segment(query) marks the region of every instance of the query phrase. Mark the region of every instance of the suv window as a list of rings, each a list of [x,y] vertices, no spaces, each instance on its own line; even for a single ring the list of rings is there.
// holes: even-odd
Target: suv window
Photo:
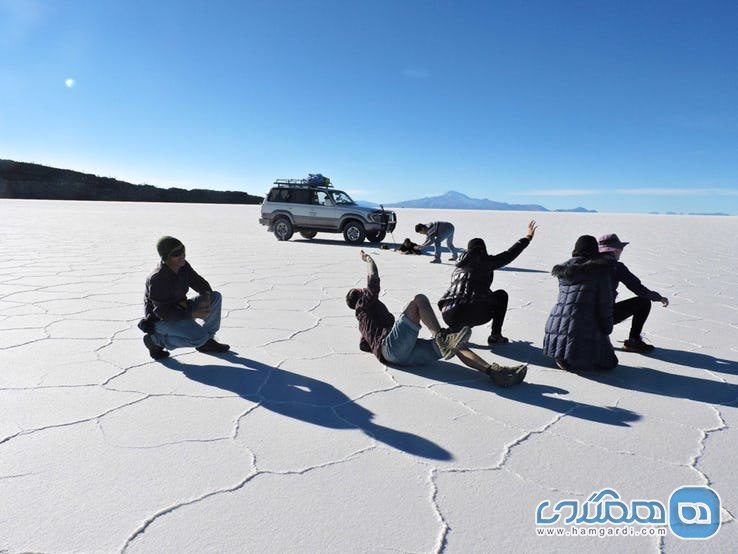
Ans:
[[[314,199],[316,204],[323,206],[334,206],[330,196],[327,192],[323,191],[317,191]]]
[[[269,202],[280,202],[296,204],[317,204],[318,200],[315,195],[315,191],[309,189],[291,188],[273,188],[270,192],[267,198]]]
[[[267,200],[271,202],[290,202],[290,189],[282,188],[273,188],[268,195]]]
[[[333,191],[333,199],[335,204],[352,205],[354,204],[354,202],[349,195],[342,191]]]

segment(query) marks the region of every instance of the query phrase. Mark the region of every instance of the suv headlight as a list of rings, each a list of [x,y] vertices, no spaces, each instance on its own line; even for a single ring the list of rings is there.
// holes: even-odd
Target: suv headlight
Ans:
[[[380,223],[384,222],[384,214],[381,212],[374,212],[368,214],[368,219],[371,221]]]

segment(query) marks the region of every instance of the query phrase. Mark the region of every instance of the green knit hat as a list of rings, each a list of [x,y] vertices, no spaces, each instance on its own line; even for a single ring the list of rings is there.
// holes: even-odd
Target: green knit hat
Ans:
[[[173,237],[169,236],[162,236],[158,241],[156,247],[157,251],[160,256],[162,261],[165,263],[167,262],[171,253],[178,248],[184,247],[183,243],[177,239]]]

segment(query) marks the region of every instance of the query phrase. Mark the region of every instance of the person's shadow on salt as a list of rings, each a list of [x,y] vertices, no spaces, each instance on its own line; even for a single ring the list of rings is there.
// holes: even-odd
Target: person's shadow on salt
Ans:
[[[674,374],[647,367],[632,367],[621,363],[612,370],[605,371],[580,372],[581,377],[623,388],[667,396],[690,399],[696,401],[719,404],[730,404],[735,402],[738,397],[738,386],[701,378]],[[736,363],[722,360],[703,354],[658,348],[644,357],[644,361],[652,358],[676,364],[728,373],[736,374]],[[493,349],[501,355],[516,360],[545,367],[552,367],[552,360],[543,354],[541,349],[532,345],[530,341],[516,341]]]
[[[641,415],[630,410],[612,406],[597,406],[563,398],[569,391],[565,389],[548,385],[528,382],[508,388],[500,388],[495,386],[488,377],[470,368],[443,361],[438,361],[431,365],[419,368],[402,366],[390,366],[394,369],[444,383],[484,391],[513,401],[540,407],[551,411],[602,424],[624,427],[629,427],[631,422],[641,420]],[[453,396],[452,392],[447,396]]]
[[[581,375],[591,380],[626,389],[644,392],[657,395],[688,399],[693,401],[724,405],[734,405],[738,399],[738,385],[707,379],[671,373],[647,367],[634,367],[621,364],[611,371],[582,373]]]
[[[521,268],[508,266],[504,266],[504,267],[496,269],[496,271],[503,271],[523,273],[538,273],[549,274],[550,272],[549,270],[545,270],[525,268]]]
[[[242,357],[230,352],[218,356],[229,363],[237,366],[214,363],[203,365],[187,364],[175,358],[162,359],[162,364],[173,370],[180,371],[189,379],[210,386],[235,393],[276,413],[315,425],[340,430],[361,429],[364,433],[380,442],[413,455],[434,460],[453,460],[451,453],[433,442],[413,434],[381,426],[373,423],[374,413],[357,404],[342,392],[328,383]]]
[[[718,358],[705,353],[664,348],[659,347],[654,350],[646,354],[647,357],[656,359],[674,364],[688,367],[697,368],[729,374],[738,375],[738,361]]]
[[[497,344],[490,348],[488,345],[478,345],[470,344],[470,346],[481,349],[489,349],[492,354],[496,354],[522,363],[526,363],[543,367],[553,367],[553,360],[543,354],[542,349],[533,345],[531,341],[512,341],[505,344]]]

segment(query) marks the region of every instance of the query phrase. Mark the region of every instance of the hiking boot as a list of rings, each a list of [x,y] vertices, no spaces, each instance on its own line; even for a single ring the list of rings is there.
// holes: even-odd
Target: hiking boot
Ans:
[[[501,333],[491,333],[487,340],[488,345],[499,344],[505,344],[509,343],[509,339],[501,335]]]
[[[206,343],[196,348],[197,351],[204,353],[222,353],[227,351],[231,348],[228,344],[220,343],[213,339],[209,339]]]
[[[654,350],[654,346],[646,343],[639,337],[633,339],[628,339],[624,341],[624,349],[627,351],[642,353],[649,352]]]
[[[565,371],[570,371],[570,368],[571,369],[569,365],[565,360],[561,358],[556,358],[555,362],[558,368]]]
[[[503,388],[507,388],[519,384],[523,382],[527,373],[527,364],[523,364],[516,366],[501,366],[495,363],[489,365],[485,371],[495,385]]]
[[[452,332],[447,329],[442,329],[436,334],[434,338],[444,360],[452,358],[460,348],[465,346],[471,333],[471,329],[466,326],[457,332]]]
[[[441,260],[438,258],[434,259],[429,262],[433,264],[437,264],[441,263]]]
[[[169,357],[170,353],[163,348],[155,344],[150,334],[144,334],[143,341],[150,354],[151,358],[156,360],[163,359]]]

